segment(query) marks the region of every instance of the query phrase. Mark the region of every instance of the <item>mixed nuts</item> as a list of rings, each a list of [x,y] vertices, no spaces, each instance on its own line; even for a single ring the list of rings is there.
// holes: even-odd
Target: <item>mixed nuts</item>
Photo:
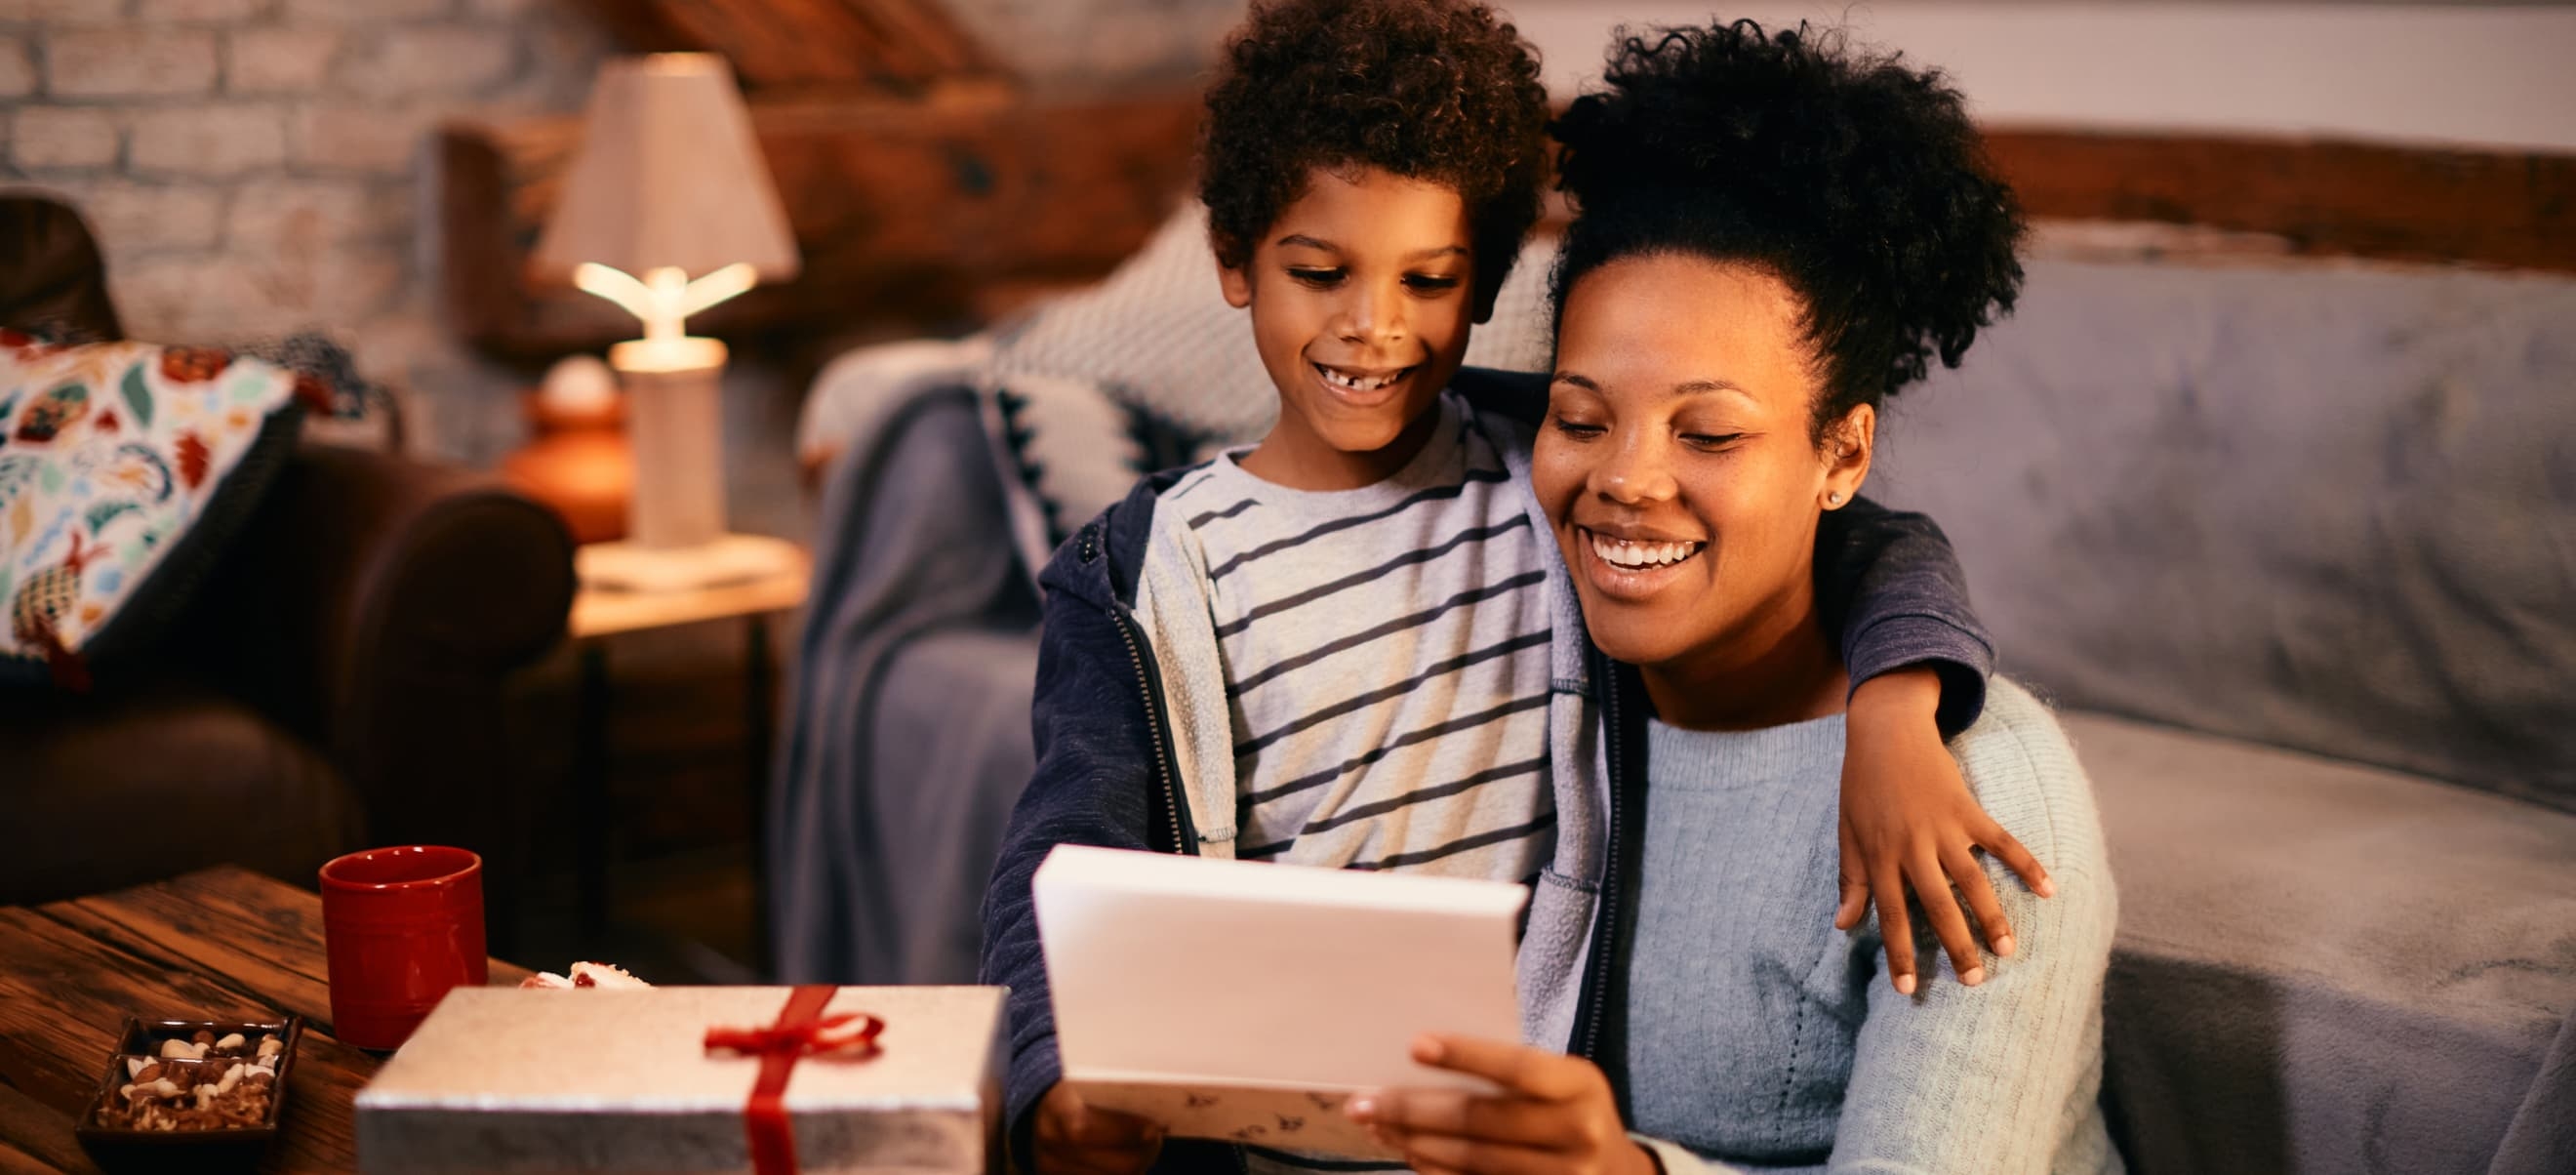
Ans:
[[[126,1054],[119,1058],[128,1079],[99,1111],[100,1126],[142,1131],[194,1131],[255,1127],[265,1123],[274,1098],[284,1040],[276,1033],[262,1033],[255,1042],[239,1031],[222,1035],[201,1028],[186,1039],[164,1039],[156,1056]]]

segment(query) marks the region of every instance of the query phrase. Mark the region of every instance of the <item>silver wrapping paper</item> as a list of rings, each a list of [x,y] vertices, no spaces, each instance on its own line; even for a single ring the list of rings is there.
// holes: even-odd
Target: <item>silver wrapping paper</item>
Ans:
[[[705,1052],[706,1029],[773,1024],[793,989],[782,987],[665,987],[661,988],[545,990],[461,988],[451,993],[355,1100],[359,1164],[364,1175],[537,1175],[611,1171],[653,1175],[702,1175],[751,1171],[743,1111],[759,1069],[758,1059]],[[803,1175],[851,1172],[962,1175],[1000,1170],[998,1127],[1003,1038],[1002,989],[973,987],[852,988],[840,989],[823,1013],[864,1012],[883,1018],[882,1053],[866,1062],[807,1057],[797,1063],[784,1093]]]

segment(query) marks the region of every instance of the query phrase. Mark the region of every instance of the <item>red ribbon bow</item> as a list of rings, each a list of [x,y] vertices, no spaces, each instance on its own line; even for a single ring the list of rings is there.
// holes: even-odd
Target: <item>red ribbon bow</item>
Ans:
[[[744,1112],[750,1155],[756,1175],[795,1175],[797,1164],[791,1123],[783,1103],[783,1093],[797,1061],[809,1055],[856,1062],[873,1058],[882,1051],[875,1041],[885,1026],[880,1018],[862,1013],[846,1013],[826,1018],[820,1015],[838,988],[829,984],[796,986],[772,1026],[748,1028],[710,1027],[702,1044],[707,1052],[726,1051],[762,1059],[759,1073]]]

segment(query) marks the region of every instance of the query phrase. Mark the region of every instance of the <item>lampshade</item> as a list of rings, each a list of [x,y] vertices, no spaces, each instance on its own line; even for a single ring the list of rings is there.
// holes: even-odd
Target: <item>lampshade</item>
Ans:
[[[560,281],[581,263],[598,263],[639,277],[661,267],[676,267],[692,278],[738,263],[751,264],[763,282],[793,278],[799,266],[793,238],[729,66],[711,54],[657,54],[611,61],[602,67],[589,102],[584,139],[531,263],[538,275]]]

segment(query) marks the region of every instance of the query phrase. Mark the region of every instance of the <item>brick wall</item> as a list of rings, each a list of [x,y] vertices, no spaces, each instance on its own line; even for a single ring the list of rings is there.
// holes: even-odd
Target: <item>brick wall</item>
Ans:
[[[514,393],[527,375],[490,366],[457,346],[438,321],[425,197],[425,132],[444,117],[579,109],[607,44],[576,0],[0,0],[0,187],[37,187],[65,195],[89,217],[108,255],[113,293],[131,335],[152,340],[219,342],[324,327],[354,349],[364,370],[404,387],[413,430],[428,451],[480,464],[518,442]],[[1087,87],[1191,75],[1241,10],[1241,0],[951,0],[960,19],[1041,85]]]
[[[356,349],[366,369],[409,386],[414,417],[431,449],[479,458],[479,431],[453,410],[516,378],[487,369],[447,341],[435,320],[420,215],[424,131],[447,115],[577,108],[605,45],[589,23],[551,0],[0,0],[0,184],[61,193],[88,215],[107,255],[112,290],[131,335],[156,340],[220,342],[324,327]]]

